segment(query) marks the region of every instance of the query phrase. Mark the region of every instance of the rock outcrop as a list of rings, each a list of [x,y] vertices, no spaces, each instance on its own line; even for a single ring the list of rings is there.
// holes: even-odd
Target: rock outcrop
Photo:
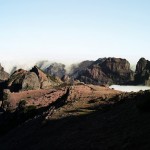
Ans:
[[[40,83],[38,77],[34,72],[30,72],[22,69],[18,69],[20,70],[15,71],[10,77],[8,81],[8,88],[13,92],[17,92],[21,90],[30,90],[39,89],[40,87]]]
[[[145,58],[141,58],[138,62],[136,66],[135,77],[135,84],[139,84],[146,85],[150,86],[150,61],[146,60]]]
[[[35,66],[29,71],[32,72],[36,73],[37,77],[38,76],[40,83],[40,87],[41,89],[45,89],[50,87],[55,86],[60,84],[60,80],[59,80],[56,78],[52,76],[46,74],[36,66]]]
[[[85,71],[83,70],[85,70],[95,61],[91,61],[87,60],[85,61],[84,61],[78,64],[74,64],[72,65],[70,70],[69,75],[75,78],[76,78],[81,74],[83,74],[81,73]]]
[[[1,65],[0,63],[0,81],[3,81],[8,79],[9,78],[9,74],[8,73],[4,71],[4,69]]]
[[[94,62],[87,67],[86,69],[82,70],[81,70],[77,73],[76,74],[75,79],[77,79],[83,82],[93,84],[126,84],[133,80],[133,72],[130,68],[130,64],[129,63],[126,59],[116,58],[102,58],[104,59],[99,59]]]
[[[65,65],[60,63],[52,63],[50,66],[45,69],[44,68],[44,72],[52,76],[55,76],[61,78],[66,75]]]
[[[21,90],[29,90],[46,89],[60,84],[60,80],[58,80],[58,79],[47,75],[37,67],[35,66],[29,71],[25,71],[27,70],[20,69],[14,72],[10,77],[8,81],[8,88],[13,92],[17,92]]]

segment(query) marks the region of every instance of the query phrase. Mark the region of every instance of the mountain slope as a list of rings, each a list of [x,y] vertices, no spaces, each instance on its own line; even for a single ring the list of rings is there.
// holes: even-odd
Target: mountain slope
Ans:
[[[34,149],[38,150],[43,149],[95,149],[107,150],[109,149],[120,150],[120,149],[127,150],[148,150],[150,147],[149,141],[150,137],[150,122],[149,118],[150,116],[149,109],[150,103],[147,103],[149,99],[150,93],[149,91],[137,93],[117,93],[112,90],[112,96],[110,93],[106,94],[109,89],[104,89],[104,87],[98,90],[96,86],[85,87],[81,87],[86,89],[84,93],[82,91],[79,87],[74,87],[70,89],[69,94],[71,94],[68,102],[60,107],[58,107],[52,114],[50,110],[44,115],[27,121],[4,136],[0,138],[1,149],[17,149],[15,150],[22,149],[24,150],[29,149]],[[82,98],[78,98],[75,100],[72,96],[76,90],[82,92]],[[104,95],[100,97],[94,96],[97,92],[101,93],[101,91]],[[146,103],[147,109],[142,110],[144,107],[145,101]],[[86,95],[86,94],[92,95],[90,97]],[[93,91],[93,94],[90,93]]]

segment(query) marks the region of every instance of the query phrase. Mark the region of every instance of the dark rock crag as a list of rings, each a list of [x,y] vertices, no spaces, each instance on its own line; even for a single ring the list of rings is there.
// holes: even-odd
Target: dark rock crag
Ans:
[[[79,71],[78,74],[76,72],[76,79],[77,79],[83,82],[93,84],[127,84],[132,81],[133,81],[134,77],[133,76],[133,72],[130,68],[130,64],[129,63],[126,59],[116,58],[102,58],[104,59],[99,59],[94,62],[87,67],[86,69],[82,70]]]
[[[52,76],[55,76],[61,78],[66,75],[66,72],[65,65],[60,63],[52,63],[50,66],[45,69],[44,68],[44,72]]]
[[[136,66],[135,77],[135,84],[147,85],[150,86],[150,61],[146,60],[145,58],[141,58],[138,62]]]
[[[0,81],[3,81],[8,79],[9,78],[9,74],[8,73],[4,71],[4,69],[1,65],[0,63]]]

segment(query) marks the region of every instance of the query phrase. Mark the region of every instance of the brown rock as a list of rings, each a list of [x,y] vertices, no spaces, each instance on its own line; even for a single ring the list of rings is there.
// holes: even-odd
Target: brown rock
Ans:
[[[4,69],[1,65],[0,63],[0,80],[5,81],[3,80],[8,80],[9,74],[8,73],[4,71]]]
[[[34,72],[28,72],[25,76],[25,77],[22,83],[22,89],[25,90],[29,90],[40,89],[40,84],[39,80],[37,76]]]
[[[150,85],[150,61],[146,60],[145,58],[141,58],[138,62],[136,66],[135,77],[135,84],[137,84]]]
[[[125,59],[117,58],[102,58],[104,59],[99,59],[85,69],[80,71],[81,72],[76,73],[78,76],[76,78],[86,83],[99,84],[126,84],[133,80],[133,71],[131,71],[129,62]]]
[[[32,73],[22,69],[18,69],[20,70],[15,71],[10,77],[8,81],[8,87],[9,87],[11,91],[16,92],[20,91],[21,90],[28,90],[39,89],[40,87],[40,83],[38,78],[36,74],[32,72]]]
[[[38,76],[40,83],[40,88],[45,89],[49,88],[50,87],[55,86],[59,84],[58,80],[54,77],[50,76],[46,74],[36,66],[35,66],[29,71],[32,72],[36,73],[37,77]]]

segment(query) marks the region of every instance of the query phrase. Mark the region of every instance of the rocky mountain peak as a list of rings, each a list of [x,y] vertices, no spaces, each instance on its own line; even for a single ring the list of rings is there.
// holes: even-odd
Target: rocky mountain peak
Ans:
[[[146,58],[140,58],[136,66],[135,77],[135,83],[137,84],[150,85],[150,61],[145,59]]]

